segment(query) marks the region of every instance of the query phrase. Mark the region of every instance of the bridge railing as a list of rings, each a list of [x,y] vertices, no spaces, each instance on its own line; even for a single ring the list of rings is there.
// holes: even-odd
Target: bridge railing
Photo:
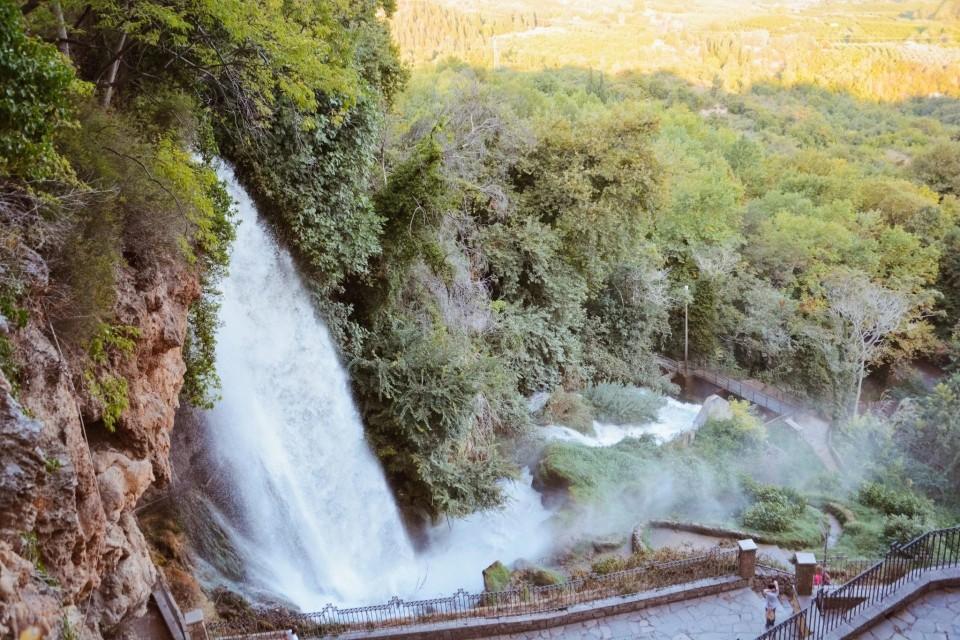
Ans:
[[[904,545],[896,545],[880,560],[838,588],[820,590],[809,607],[792,616],[757,638],[757,640],[819,640],[869,606],[879,602],[896,592],[904,583],[916,579],[926,572],[939,569],[960,566],[960,526],[929,532]]]
[[[295,630],[299,638],[318,638],[350,633],[362,633],[384,628],[418,625],[456,620],[491,618],[549,612],[568,608],[573,605],[619,596],[624,597],[664,587],[702,579],[736,574],[738,570],[738,553],[736,549],[725,550],[717,549],[703,555],[675,561],[645,564],[632,569],[600,575],[594,574],[552,585],[473,594],[461,590],[449,597],[410,601],[395,598],[384,604],[351,608],[340,608],[329,604],[320,612],[299,613],[282,610],[259,611],[252,615],[208,626],[208,631],[213,638],[240,638],[259,633],[287,629]]]
[[[681,362],[662,356],[655,356],[657,363],[666,370],[678,373],[687,373],[728,391],[752,403],[782,415],[802,411],[805,407],[803,400],[793,395],[773,387],[767,387],[759,388],[755,385],[714,371],[695,364],[686,366]]]

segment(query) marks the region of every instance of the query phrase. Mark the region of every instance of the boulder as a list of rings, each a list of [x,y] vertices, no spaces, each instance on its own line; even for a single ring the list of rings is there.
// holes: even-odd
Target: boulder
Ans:
[[[711,420],[730,420],[733,416],[729,402],[725,399],[717,395],[713,394],[706,398],[700,410],[693,423],[694,429],[698,429]]]
[[[501,561],[496,561],[483,570],[484,591],[489,592],[499,592],[509,589],[511,580],[511,572]]]

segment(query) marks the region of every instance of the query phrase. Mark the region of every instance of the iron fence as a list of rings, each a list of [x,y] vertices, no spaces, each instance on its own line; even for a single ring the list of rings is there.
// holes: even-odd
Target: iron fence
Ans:
[[[756,640],[819,640],[838,627],[851,619],[865,608],[890,596],[905,583],[914,579],[931,570],[960,566],[960,526],[929,532],[904,545],[894,545],[884,558],[868,567],[840,587],[821,589],[809,606],[760,636]]]
[[[455,620],[491,618],[548,612],[566,609],[573,605],[614,597],[625,597],[656,589],[701,579],[735,574],[738,569],[738,553],[736,549],[716,549],[705,555],[674,561],[646,564],[627,570],[605,574],[593,574],[547,586],[524,587],[496,592],[470,593],[460,590],[452,596],[408,602],[395,597],[385,604],[343,609],[329,604],[321,612],[299,613],[282,610],[259,611],[249,616],[211,625],[208,630],[213,638],[244,638],[254,634],[287,629],[295,630],[299,638],[319,638],[351,633],[371,632],[377,629],[425,624]]]
[[[877,558],[870,559],[856,558],[851,558],[845,555],[828,555],[821,558],[819,562],[827,574],[829,574],[832,585],[841,585],[851,580],[867,570],[879,562]]]

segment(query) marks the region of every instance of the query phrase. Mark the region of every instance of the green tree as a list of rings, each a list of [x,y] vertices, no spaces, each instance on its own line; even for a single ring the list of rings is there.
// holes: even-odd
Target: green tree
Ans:
[[[72,122],[70,94],[78,85],[72,68],[63,58],[56,48],[26,34],[20,12],[13,2],[0,2],[0,86],[4,87],[0,95],[0,177],[43,178],[69,171],[55,150],[53,143],[55,132]]]

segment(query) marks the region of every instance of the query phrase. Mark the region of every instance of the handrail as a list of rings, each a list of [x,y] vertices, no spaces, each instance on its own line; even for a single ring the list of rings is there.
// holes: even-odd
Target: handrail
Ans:
[[[253,616],[210,625],[207,630],[214,639],[241,636],[276,629],[295,629],[300,639],[326,637],[352,632],[369,632],[379,628],[399,627],[455,620],[488,618],[548,612],[566,609],[573,605],[614,597],[625,597],[663,587],[706,578],[736,574],[738,566],[738,551],[715,549],[704,555],[674,561],[645,564],[635,568],[602,575],[592,574],[553,585],[517,588],[496,592],[468,593],[461,589],[452,596],[407,602],[395,597],[386,603],[362,607],[344,608],[328,605],[320,612],[300,613],[283,610],[268,610],[256,612]]]
[[[928,571],[960,566],[960,526],[927,532],[905,545],[894,545],[883,559],[862,571],[852,579],[836,589],[822,589],[809,606],[758,637],[757,640],[819,640],[867,607],[881,601],[895,592],[905,583],[918,577]]]
[[[653,358],[664,369],[678,373],[685,373],[709,382],[757,405],[783,415],[804,410],[804,404],[801,399],[775,387],[767,387],[760,389],[746,382],[700,366],[685,364],[664,356],[657,355]]]

